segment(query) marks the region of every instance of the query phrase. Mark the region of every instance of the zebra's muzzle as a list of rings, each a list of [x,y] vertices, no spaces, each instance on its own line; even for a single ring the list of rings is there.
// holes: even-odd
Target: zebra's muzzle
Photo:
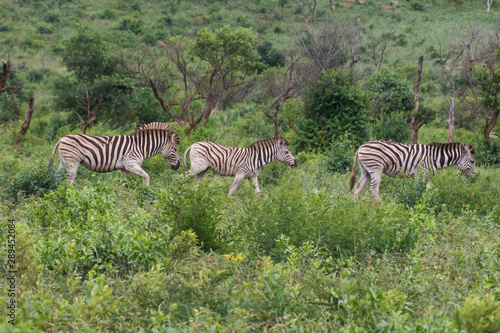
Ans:
[[[179,168],[180,164],[180,160],[179,159],[175,165],[172,165],[170,166],[172,170],[177,170]]]
[[[291,167],[293,168],[296,168],[298,164],[296,159],[295,158],[292,165],[291,163]]]

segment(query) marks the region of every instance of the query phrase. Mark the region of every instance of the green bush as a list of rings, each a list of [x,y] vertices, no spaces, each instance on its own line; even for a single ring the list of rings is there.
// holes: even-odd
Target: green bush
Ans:
[[[134,33],[135,34],[141,34],[143,30],[144,25],[144,21],[140,18],[136,18],[127,16],[127,17],[122,18],[121,22],[119,26],[119,30],[130,31]]]
[[[6,176],[3,181],[5,189],[4,195],[6,199],[13,202],[17,202],[19,196],[28,196],[33,195],[42,197],[48,193],[58,188],[58,186],[66,180],[66,169],[58,169],[58,166],[52,165],[47,166],[42,164],[40,164],[26,172],[22,172],[11,178]]]
[[[468,297],[464,303],[463,307],[459,308],[460,317],[467,328],[467,331],[471,333],[491,333],[500,331],[500,301],[495,299],[494,295],[487,295],[483,297]]]
[[[377,140],[381,140],[386,141],[391,140],[395,142],[408,143],[410,139],[411,134],[408,128],[408,124],[407,119],[403,113],[404,112],[394,112],[390,113],[382,112],[379,118],[376,118],[374,122],[371,125],[371,132],[372,139]]]
[[[482,142],[475,145],[476,151],[475,160],[476,158],[476,164],[482,166],[495,166],[500,167],[500,139],[491,139],[489,148]]]
[[[199,183],[196,189],[191,184],[187,183],[176,184],[170,191],[162,191],[157,196],[157,201],[155,204],[155,211],[158,215],[158,220],[163,224],[167,223],[173,227],[174,235],[183,231],[191,230],[195,233],[202,249],[206,251],[218,251],[222,249],[227,239],[225,239],[225,231],[218,228],[223,218],[220,208],[226,196],[226,190],[223,194],[217,189],[211,188],[206,179],[204,182]]]
[[[345,173],[351,170],[354,156],[358,146],[357,142],[354,140],[352,140],[347,134],[337,139],[333,139],[331,144],[331,148],[325,152],[325,163],[329,172],[336,173]]]
[[[412,9],[416,11],[424,11],[425,9],[425,5],[418,1],[411,1],[410,4]]]

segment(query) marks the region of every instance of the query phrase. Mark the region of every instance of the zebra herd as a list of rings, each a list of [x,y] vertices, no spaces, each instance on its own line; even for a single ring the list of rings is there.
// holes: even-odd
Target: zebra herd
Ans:
[[[106,172],[121,170],[122,175],[135,174],[142,177],[148,186],[151,178],[140,166],[148,158],[160,153],[174,171],[181,166],[177,146],[181,143],[178,134],[171,130],[171,123],[152,123],[140,126],[133,134],[125,136],[97,136],[81,134],[73,134],[62,137],[55,145],[52,154],[53,156],[59,147],[60,168],[67,167],[69,176],[68,183],[74,184],[79,164],[83,164],[86,168],[96,172]],[[382,200],[379,195],[379,186],[383,172],[390,177],[416,175],[420,169],[427,174],[434,174],[437,170],[454,165],[468,178],[474,179],[477,174],[474,157],[475,150],[472,145],[460,143],[435,143],[430,145],[397,143],[390,141],[370,141],[360,146],[355,154],[351,173],[350,190],[354,189],[354,196],[356,200],[363,189],[371,179],[370,193],[378,200]],[[260,191],[257,178],[264,165],[276,160],[292,167],[297,167],[297,162],[288,149],[289,141],[281,136],[255,142],[246,148],[227,147],[213,142],[196,142],[184,152],[184,166],[188,169],[187,158],[188,152],[191,160],[191,173],[196,174],[196,182],[201,182],[206,172],[210,169],[218,175],[235,177],[228,195],[233,194],[244,179],[252,179],[256,194]],[[357,161],[361,171],[361,178],[355,187]]]

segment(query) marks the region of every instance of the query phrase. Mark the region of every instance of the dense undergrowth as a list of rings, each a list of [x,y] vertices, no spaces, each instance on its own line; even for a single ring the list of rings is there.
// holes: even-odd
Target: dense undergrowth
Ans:
[[[261,193],[255,196],[250,182],[244,182],[233,196],[226,197],[232,180],[208,174],[196,191],[193,179],[179,176],[184,170],[171,171],[159,156],[146,161],[144,167],[153,179],[148,188],[140,177],[128,176],[122,185],[119,173],[98,174],[81,167],[74,187],[57,182],[57,169],[44,167],[53,146],[29,134],[23,144],[12,149],[17,128],[13,127],[1,136],[1,201],[1,229],[7,230],[8,219],[15,220],[18,301],[16,326],[8,325],[6,307],[2,308],[2,331],[65,331],[84,332],[96,330],[126,332],[149,331],[229,332],[274,331],[371,331],[474,331],[480,321],[484,331],[496,331],[499,317],[500,246],[499,225],[500,170],[496,167],[478,166],[479,178],[471,183],[455,168],[441,170],[429,183],[421,177],[402,179],[383,178],[380,190],[385,202],[377,203],[366,190],[357,203],[348,189],[349,172],[334,173],[328,168],[332,161],[323,154],[293,152],[300,162],[296,170],[275,162],[265,167],[260,177]],[[181,152],[192,141],[211,138],[216,132],[209,126],[189,138],[183,138]],[[8,286],[2,281],[1,303],[6,304]],[[0,247],[3,268],[7,259],[7,247]],[[7,244],[7,233],[1,233],[0,243]],[[113,131],[97,126],[95,133]]]

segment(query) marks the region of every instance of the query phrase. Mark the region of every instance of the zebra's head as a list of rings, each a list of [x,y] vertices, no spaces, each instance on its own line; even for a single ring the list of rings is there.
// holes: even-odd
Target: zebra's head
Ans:
[[[180,143],[180,139],[177,133],[169,130],[167,131],[168,139],[165,145],[161,148],[160,152],[163,157],[170,166],[171,169],[176,170],[180,167],[180,161],[177,147]]]
[[[457,163],[459,169],[467,178],[474,179],[477,174],[476,166],[475,162],[474,153],[475,155],[475,150],[474,146],[467,144],[460,144],[461,151],[461,155]]]
[[[286,146],[290,145],[289,141],[285,138],[279,137],[277,141],[276,158],[278,160],[286,165],[293,167],[297,167],[297,162],[295,158],[294,158]]]

